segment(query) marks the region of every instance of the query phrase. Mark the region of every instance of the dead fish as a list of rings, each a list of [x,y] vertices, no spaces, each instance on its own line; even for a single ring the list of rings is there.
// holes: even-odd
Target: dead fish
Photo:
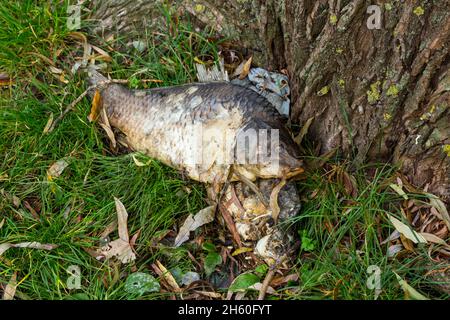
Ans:
[[[271,209],[265,206],[253,190],[246,184],[240,181],[231,183],[228,187],[221,201],[223,207],[226,208],[232,217],[241,240],[248,246],[253,246],[255,254],[266,260],[269,264],[273,262],[278,261],[289,254],[293,242],[294,232],[290,225],[290,220],[298,214],[301,208],[300,198],[294,181],[288,181],[279,192],[278,197],[278,204],[280,211],[278,218],[278,224],[273,222]],[[258,179],[255,184],[264,197],[269,197],[275,186],[279,183],[279,179]]]
[[[89,74],[90,85],[99,85],[99,90],[106,113],[112,126],[117,128],[126,135],[127,142],[132,148],[183,172],[191,179],[207,183],[219,183],[227,180],[231,169],[231,180],[239,180],[239,175],[253,181],[257,178],[289,178],[304,172],[297,147],[285,125],[286,119],[263,97],[249,89],[223,81],[204,83],[196,83],[169,87],[144,90],[131,90],[118,84],[106,84],[101,86],[107,79],[97,71],[90,69]],[[256,144],[251,141],[251,137],[256,137]]]

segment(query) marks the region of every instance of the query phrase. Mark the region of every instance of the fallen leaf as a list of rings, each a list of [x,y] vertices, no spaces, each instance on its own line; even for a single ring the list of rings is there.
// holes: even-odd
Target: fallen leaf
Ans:
[[[95,56],[95,60],[102,60],[107,62],[111,62],[112,60],[111,56],[105,51],[102,49],[96,46],[91,44],[90,46],[91,46],[93,50],[100,54],[100,56],[96,57]]]
[[[118,228],[119,238],[109,243],[105,248],[101,248],[99,252],[103,257],[107,260],[113,257],[117,257],[122,263],[128,263],[134,261],[136,258],[136,256],[132,250],[131,246],[129,242],[129,236],[127,226],[127,222],[128,214],[124,206],[120,200],[114,197],[118,219]]]
[[[446,206],[443,201],[442,202],[439,198],[432,194],[427,193],[426,195],[430,198],[429,199],[430,205],[436,209],[440,214],[441,216],[441,220],[443,220],[447,227],[450,232],[450,216],[446,207]]]
[[[236,249],[232,254],[232,256],[234,256],[244,253],[253,251],[253,248],[243,247]]]
[[[243,68],[240,74],[239,79],[244,79],[248,74],[250,70],[252,61],[252,55],[245,63],[243,66]]]
[[[91,45],[89,45],[87,41],[87,37],[82,33],[81,32],[73,31],[68,34],[68,36],[81,41],[83,44],[84,50],[83,54],[82,63],[83,66],[87,66],[90,53],[92,49]]]
[[[248,287],[247,289],[252,290],[260,291],[262,287],[262,283],[260,282],[258,282]],[[273,287],[268,286],[266,292],[270,294],[275,294],[276,292]]]
[[[415,252],[414,246],[412,241],[404,236],[402,233],[400,236],[400,240],[406,250],[413,252]]]
[[[278,216],[280,212],[280,209],[278,203],[278,195],[281,190],[286,183],[286,179],[284,179],[280,181],[280,183],[275,186],[272,191],[270,197],[270,206],[272,213],[272,217],[275,222],[277,222]]]
[[[304,137],[307,133],[312,122],[314,118],[315,117],[312,117],[308,119],[303,126],[300,132],[294,139],[295,143],[300,146]]]
[[[54,119],[54,115],[55,114],[51,113],[47,122],[43,130],[43,132],[44,134],[49,132],[49,131],[52,126]]]
[[[152,161],[151,159],[149,160],[145,163],[142,162],[137,159],[133,153],[132,158],[133,160],[136,165],[136,166],[141,167],[148,166]]]
[[[432,243],[439,244],[447,247],[450,248],[450,245],[449,245],[442,239],[433,234],[423,232],[419,234],[429,242]]]
[[[193,291],[201,295],[212,298],[218,299],[222,297],[222,295],[221,294],[216,292],[202,291],[195,290]]]
[[[429,300],[429,299],[417,291],[412,287],[396,273],[394,272],[400,285],[404,291],[407,298],[410,298],[416,300]]]
[[[408,200],[408,198],[407,194],[403,191],[402,187],[396,184],[389,184],[389,185],[392,189],[406,200]]]
[[[6,251],[11,248],[30,248],[34,249],[51,250],[57,247],[58,247],[58,245],[50,244],[42,244],[38,242],[24,242],[22,243],[14,244],[8,243],[4,243],[0,244],[0,256]]]
[[[101,113],[102,119],[102,123],[100,123],[100,125],[105,131],[112,144],[112,148],[116,148],[117,143],[115,137],[115,136],[110,125],[106,112],[106,111],[103,107]]]
[[[17,272],[14,272],[4,291],[2,299],[5,300],[13,300],[16,292],[17,284]]]
[[[216,206],[210,206],[200,210],[194,217],[192,214],[187,217],[182,226],[175,240],[174,246],[177,247],[188,240],[190,232],[195,230],[205,224],[212,222],[214,219],[215,214]]]
[[[0,73],[0,86],[8,86],[12,84],[12,80],[8,74],[4,73]]]
[[[402,244],[397,244],[389,246],[387,253],[387,256],[390,257],[394,257],[398,252],[402,251],[404,247],[403,246]]]
[[[400,233],[396,230],[394,230],[389,236],[389,237],[385,239],[385,240],[380,243],[382,245],[388,242],[398,239],[400,237]]]
[[[99,90],[96,90],[92,101],[90,114],[89,114],[88,118],[89,122],[92,122],[97,120],[102,106],[102,99]]]
[[[417,244],[418,243],[427,243],[427,241],[425,238],[405,224],[396,218],[388,214],[388,217],[392,224],[394,225],[395,229],[405,236],[408,239],[412,241]]]
[[[156,264],[161,271],[162,272],[162,276],[170,287],[176,292],[180,292],[181,290],[178,284],[173,276],[170,271],[168,271],[162,263],[158,260],[156,260]]]
[[[0,230],[2,228],[6,220],[5,219],[4,217],[0,223]]]
[[[49,181],[51,181],[55,178],[59,177],[62,173],[64,170],[69,164],[65,159],[60,159],[51,165],[49,169],[47,171],[47,177]]]

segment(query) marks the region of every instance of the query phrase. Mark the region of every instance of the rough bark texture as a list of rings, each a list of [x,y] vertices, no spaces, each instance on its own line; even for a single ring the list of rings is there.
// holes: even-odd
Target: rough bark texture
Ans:
[[[450,201],[450,110],[450,73],[449,69],[450,27],[450,3],[446,0],[371,1],[321,0],[185,0],[171,3],[181,12],[186,12],[202,24],[214,27],[220,34],[231,37],[236,43],[252,51],[256,63],[272,70],[287,69],[291,80],[292,121],[301,125],[313,117],[309,138],[321,144],[322,153],[337,146],[357,164],[367,160],[399,163],[411,182],[420,187],[428,185],[430,190]],[[94,19],[99,19],[102,30],[107,32],[116,31],[129,33],[158,21],[160,1],[150,0],[95,0]],[[368,5],[377,5],[381,8],[382,22],[380,29],[369,29],[366,23],[371,14],[367,13]]]

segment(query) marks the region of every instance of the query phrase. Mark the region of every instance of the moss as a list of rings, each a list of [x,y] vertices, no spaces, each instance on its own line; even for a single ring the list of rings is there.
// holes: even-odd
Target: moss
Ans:
[[[341,88],[345,88],[345,80],[341,79],[340,80],[339,78],[338,83]]]
[[[386,95],[389,96],[394,96],[394,97],[398,96],[399,90],[395,84],[391,84],[393,85],[390,85],[387,91]]]
[[[416,16],[420,16],[424,14],[424,9],[420,6],[416,6],[418,7],[414,8],[413,12]]]
[[[448,155],[446,156],[450,157],[450,145],[448,144],[447,144],[443,146],[443,151]]]
[[[386,11],[391,11],[393,7],[391,3],[385,3],[385,5],[384,6]]]
[[[336,48],[335,52],[339,54],[342,54],[344,50],[342,50],[344,49],[339,47],[337,48]]]
[[[379,88],[381,83],[380,81],[376,81],[376,82],[371,84],[370,86],[370,90],[367,91],[367,98],[369,103],[372,104],[376,102],[380,99],[380,90]]]
[[[329,87],[327,86],[325,86],[321,88],[317,93],[318,96],[322,96],[326,95],[329,91]]]
[[[389,113],[385,113],[384,112],[383,117],[385,121],[389,121],[392,117],[393,116]]]
[[[331,14],[329,20],[332,25],[336,25],[336,24],[338,20],[337,16],[335,14]]]
[[[196,4],[194,8],[195,11],[199,13],[203,12],[204,10],[205,12],[205,6],[200,4]]]

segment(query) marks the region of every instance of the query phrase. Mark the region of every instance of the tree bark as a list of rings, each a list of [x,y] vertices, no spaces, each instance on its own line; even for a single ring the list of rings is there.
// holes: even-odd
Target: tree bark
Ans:
[[[222,35],[230,37],[238,45],[246,48],[252,52],[256,64],[272,70],[286,69],[290,77],[292,109],[291,121],[302,125],[312,117],[312,122],[308,134],[310,139],[320,144],[322,153],[337,147],[357,165],[367,161],[380,161],[398,163],[414,185],[424,188],[427,184],[430,191],[440,195],[448,202],[450,198],[450,119],[449,115],[450,91],[449,53],[450,43],[450,13],[448,0],[423,1],[415,0],[370,1],[358,0],[182,0],[170,4],[182,13],[186,12],[203,26],[207,25],[214,28]],[[94,0],[93,18],[100,21],[98,32],[139,32],[143,26],[161,23],[159,9],[162,1],[148,0]],[[372,15],[366,11],[370,5],[377,5],[381,11],[381,29],[370,29],[366,22]]]

